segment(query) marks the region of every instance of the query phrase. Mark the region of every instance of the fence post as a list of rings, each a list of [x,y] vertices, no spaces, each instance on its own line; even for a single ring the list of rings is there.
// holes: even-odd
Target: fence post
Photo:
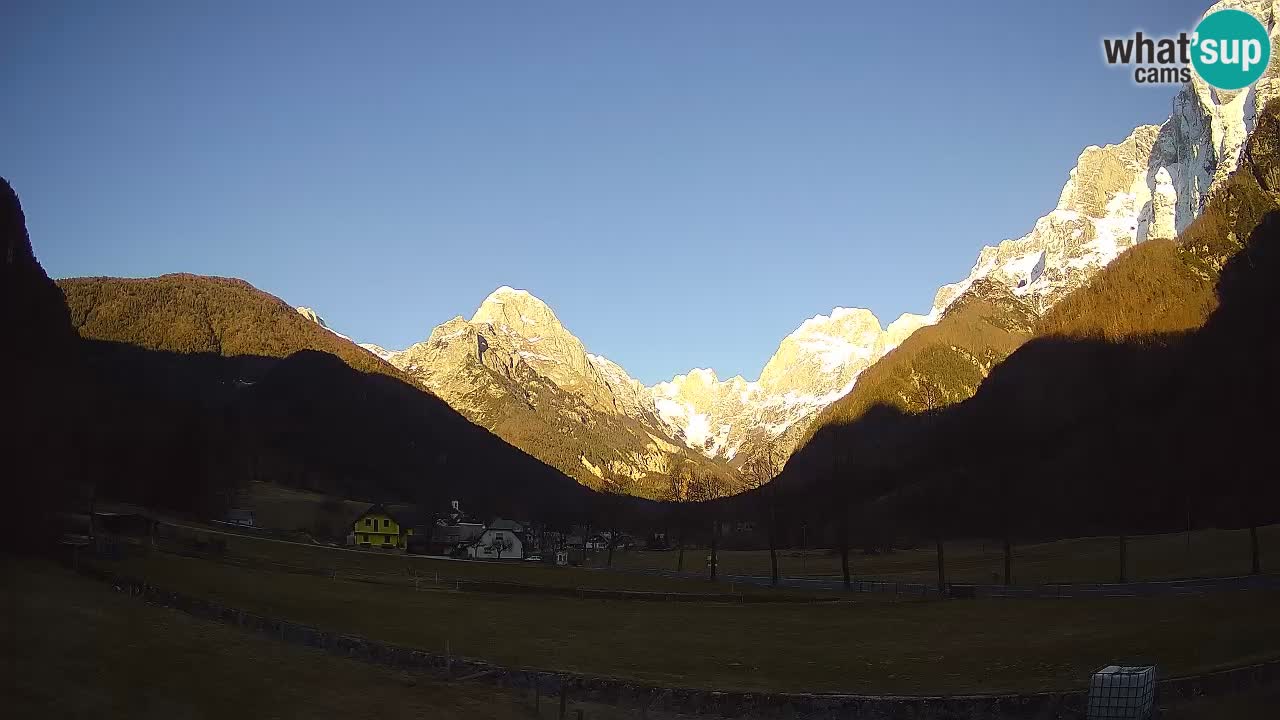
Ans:
[[[567,687],[562,677],[560,687],[559,710],[559,719],[562,720],[566,719],[567,699]]]

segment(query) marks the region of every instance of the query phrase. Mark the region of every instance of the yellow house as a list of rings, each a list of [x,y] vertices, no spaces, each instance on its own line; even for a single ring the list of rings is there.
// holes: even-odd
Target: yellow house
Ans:
[[[365,510],[354,522],[352,531],[354,542],[357,547],[403,549],[407,547],[409,537],[414,534],[414,523],[407,518],[399,517],[400,513],[393,515],[382,503],[377,503]]]

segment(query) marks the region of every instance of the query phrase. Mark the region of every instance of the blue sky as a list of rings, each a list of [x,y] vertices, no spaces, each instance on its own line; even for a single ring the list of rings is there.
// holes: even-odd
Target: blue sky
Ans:
[[[927,312],[937,286],[964,277],[982,245],[1021,235],[1054,203],[1071,166],[1085,145],[1121,141],[1135,125],[1164,120],[1176,87],[1142,87],[1102,61],[1101,37],[1189,30],[1209,2],[1098,0],[1060,3],[642,2],[405,2],[46,3],[20,0],[0,5],[0,168],[22,197],[37,254],[52,276],[148,276],[177,271],[241,277],[293,304],[314,306],[336,329],[363,341],[404,348],[453,315],[468,315],[499,284],[525,288],[546,300],[591,351],[607,355],[647,384],[700,365],[754,379],[780,339],[806,318],[837,306],[869,307],[886,323],[904,311]]]

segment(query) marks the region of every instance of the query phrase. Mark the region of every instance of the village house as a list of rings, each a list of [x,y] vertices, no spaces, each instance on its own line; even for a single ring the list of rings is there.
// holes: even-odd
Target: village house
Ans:
[[[485,529],[485,525],[478,523],[461,522],[454,524],[442,525],[438,524],[433,527],[425,549],[426,554],[444,556],[459,556],[467,554],[468,547],[479,540]],[[410,547],[415,547],[418,540],[414,539]]]
[[[497,519],[484,529],[479,538],[467,548],[468,557],[480,559],[522,559],[524,555],[524,529],[519,523],[509,520]]]
[[[564,562],[561,562],[561,554],[557,551],[557,564],[581,565],[585,559],[585,541],[582,535],[578,534],[571,534],[564,540],[561,550],[564,554]]]
[[[365,548],[406,549],[409,543],[409,538],[420,531],[418,522],[409,511],[397,511],[393,514],[387,507],[380,503],[376,503],[365,510],[354,521],[350,540],[356,547]]]

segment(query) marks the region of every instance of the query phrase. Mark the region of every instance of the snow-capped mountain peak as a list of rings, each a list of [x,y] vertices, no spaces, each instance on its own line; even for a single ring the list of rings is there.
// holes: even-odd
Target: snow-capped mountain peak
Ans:
[[[967,277],[937,289],[928,315],[903,314],[885,327],[870,310],[845,306],[809,318],[784,337],[754,382],[738,376],[723,381],[711,368],[696,368],[646,389],[616,363],[588,351],[566,328],[548,305],[527,291],[503,285],[488,295],[469,320],[459,316],[437,327],[427,340],[398,353],[370,345],[364,347],[404,369],[476,421],[530,449],[544,440],[524,427],[509,429],[510,418],[530,411],[548,416],[544,434],[590,433],[591,443],[626,449],[606,459],[583,449],[579,458],[557,444],[554,459],[565,471],[588,469],[587,481],[609,483],[643,479],[680,453],[679,442],[708,456],[740,462],[767,445],[787,454],[818,412],[852,390],[864,371],[922,327],[938,322],[959,297],[990,292],[1013,299],[1029,317],[1045,311],[1129,248],[1148,239],[1172,238],[1195,218],[1215,185],[1235,169],[1259,108],[1280,94],[1280,64],[1273,63],[1250,91],[1217,91],[1196,77],[1173,98],[1171,115],[1161,124],[1141,125],[1116,143],[1086,146],[1068,173],[1055,206],[1031,224],[1027,233],[981,249]],[[1225,0],[1208,9],[1238,8],[1257,16],[1277,41],[1280,0]]]
[[[388,351],[372,344],[365,347],[410,375],[476,423],[490,429],[590,486],[653,495],[666,486],[648,478],[666,473],[684,453],[684,436],[660,420],[650,390],[629,376],[620,365],[599,354],[588,353],[582,342],[567,329],[548,305],[530,292],[502,285],[487,296],[469,320],[459,315],[435,327],[427,339],[401,351]],[[729,472],[721,466],[717,472],[727,477]],[[710,478],[717,470],[702,471]]]
[[[774,443],[789,451],[792,436],[804,428],[807,419],[849,391],[859,374],[928,321],[924,315],[903,314],[885,329],[871,311],[860,308],[835,307],[829,314],[813,315],[783,339],[755,382],[738,376],[721,382],[713,370],[696,368],[650,388],[660,417],[685,436],[690,446],[710,456],[736,460],[745,446]]]

